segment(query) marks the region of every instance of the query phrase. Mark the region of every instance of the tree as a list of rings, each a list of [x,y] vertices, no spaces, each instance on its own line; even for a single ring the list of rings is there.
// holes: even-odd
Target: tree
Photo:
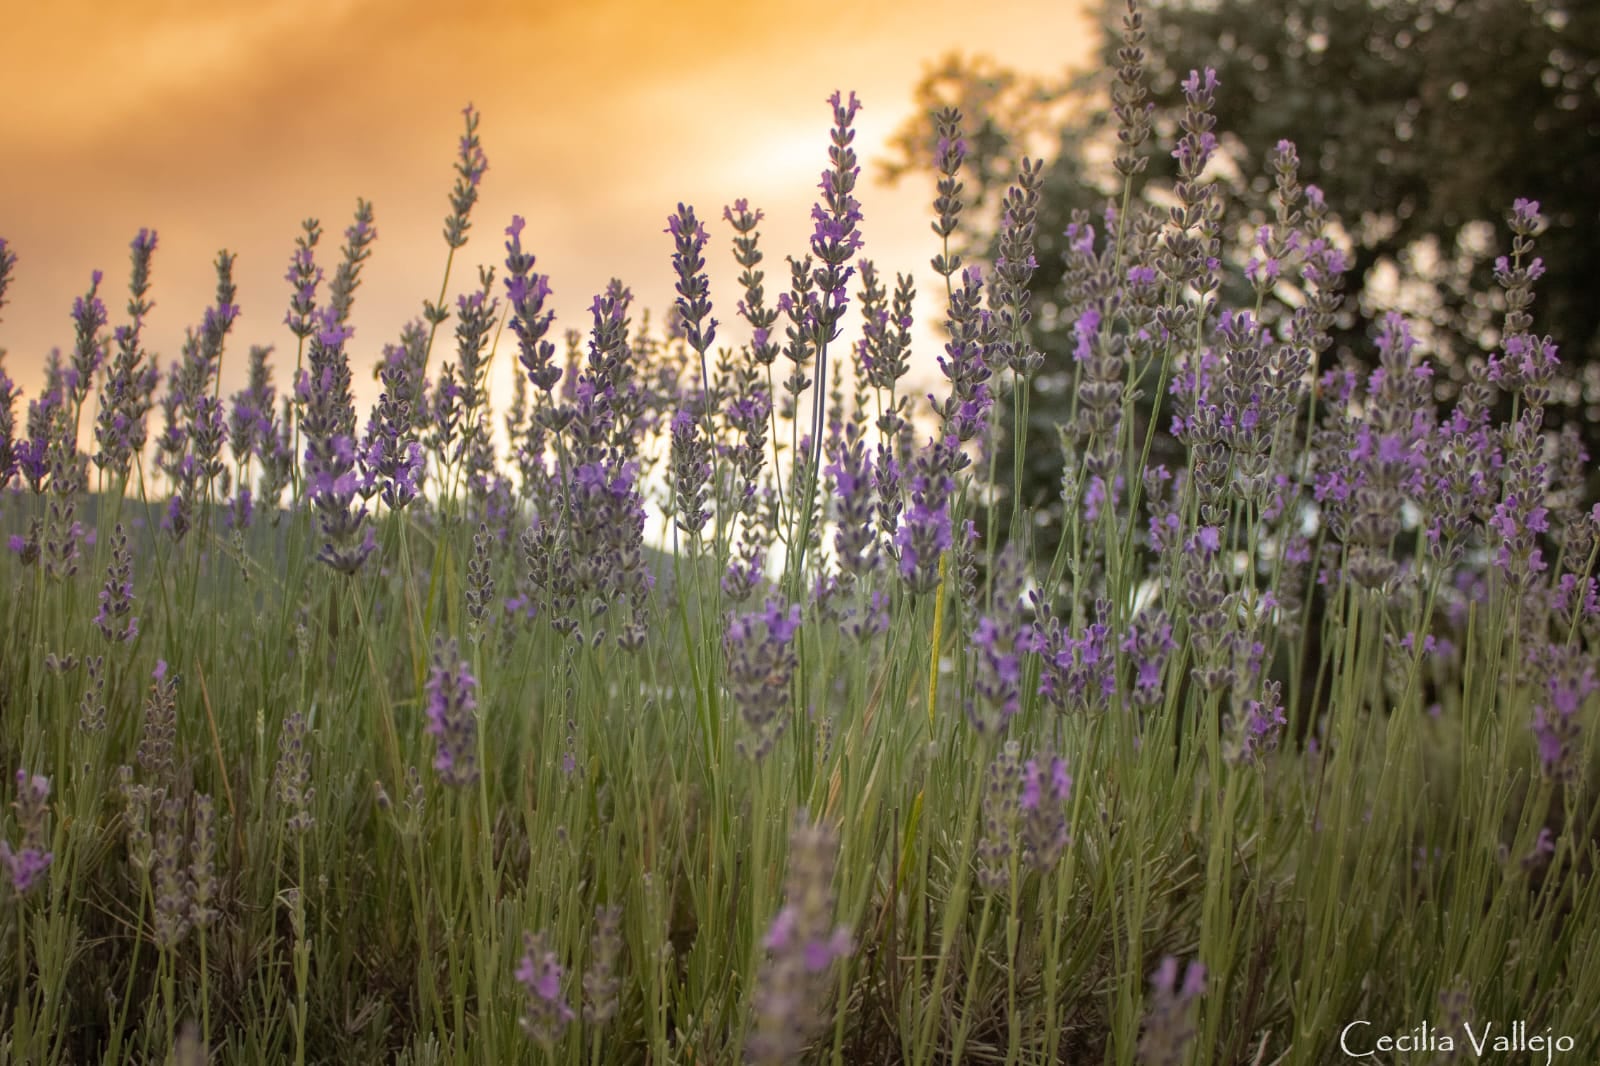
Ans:
[[[1504,308],[1492,280],[1493,258],[1504,251],[1504,214],[1518,196],[1539,200],[1551,224],[1538,243],[1547,270],[1536,289],[1535,326],[1560,344],[1565,376],[1547,408],[1547,428],[1576,423],[1592,456],[1600,456],[1600,301],[1592,291],[1600,262],[1600,5],[1586,0],[1149,0],[1141,72],[1156,107],[1139,199],[1157,203],[1171,189],[1179,86],[1190,70],[1216,68],[1221,161],[1216,170],[1226,201],[1233,275],[1237,277],[1272,186],[1268,155],[1282,138],[1299,146],[1302,182],[1319,186],[1347,232],[1353,255],[1333,345],[1323,358],[1372,365],[1370,323],[1388,309],[1406,311],[1437,365],[1436,397],[1448,406],[1466,379],[1468,365],[1494,348]],[[1126,6],[1123,0],[1102,0],[1102,70],[1017,93],[1021,79],[988,63],[950,59],[923,80],[918,98],[931,107],[962,105],[992,158],[997,130],[1024,136],[1044,100],[1059,114],[1037,227],[1039,269],[1032,281],[1034,343],[1046,354],[1045,370],[1035,382],[1023,484],[1011,486],[1009,456],[1000,456],[999,490],[1056,511],[1060,458],[1054,429],[1070,403],[1072,324],[1058,316],[1065,228],[1076,212],[1096,210],[1123,185],[1110,163],[1117,127],[1109,109]],[[930,127],[921,119],[900,132],[898,174],[932,159]],[[972,199],[989,204],[1012,173],[991,161],[964,176]],[[992,251],[999,226],[991,218],[971,242]],[[1041,529],[1040,548],[1051,551],[1058,520]],[[1162,424],[1164,413],[1148,401],[1141,414]]]

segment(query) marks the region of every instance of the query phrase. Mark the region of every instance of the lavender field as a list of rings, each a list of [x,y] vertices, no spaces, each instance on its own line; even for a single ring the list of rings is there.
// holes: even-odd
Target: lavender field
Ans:
[[[1539,331],[1541,204],[1505,203],[1494,268],[1498,342],[1451,405],[1438,402],[1425,329],[1395,313],[1370,322],[1374,370],[1324,365],[1349,263],[1350,232],[1300,170],[1308,145],[1277,144],[1252,227],[1226,216],[1216,188],[1216,73],[1192,71],[1172,116],[1147,107],[1140,14],[1130,6],[1113,96],[1118,197],[1071,223],[1059,306],[1076,342],[1069,366],[1047,367],[1030,301],[1044,168],[1023,158],[1000,205],[992,256],[963,245],[971,128],[955,108],[935,114],[928,256],[939,279],[940,386],[912,385],[915,286],[909,266],[866,259],[854,92],[818,107],[818,194],[808,248],[769,248],[757,204],[663,205],[659,268],[677,279],[674,305],[647,309],[615,280],[581,321],[558,321],[523,220],[474,213],[493,147],[466,108],[433,293],[384,343],[351,327],[364,264],[383,253],[376,207],[363,199],[340,239],[312,220],[285,238],[287,294],[238,292],[230,253],[217,255],[215,299],[176,356],[145,347],[163,247],[154,230],[133,235],[127,302],[95,271],[70,310],[75,333],[36,396],[0,385],[0,1063],[45,1064],[956,1063],[1190,1066],[1600,1062],[1599,515],[1579,434],[1545,424],[1559,344]],[[1042,521],[997,475],[1025,449],[1004,441],[1001,416],[1058,449],[1063,528],[1049,552],[1035,549]],[[1160,208],[1140,198],[1157,122],[1172,121],[1177,178]],[[1071,376],[1071,417],[1042,429],[1031,415],[1046,370]],[[28,257],[0,239],[0,340],[6,291]],[[496,347],[517,361],[511,395],[490,395]],[[737,276],[737,307],[712,306],[711,273]],[[358,412],[354,377],[371,371],[382,399]],[[225,394],[222,365],[248,366],[246,388]]]

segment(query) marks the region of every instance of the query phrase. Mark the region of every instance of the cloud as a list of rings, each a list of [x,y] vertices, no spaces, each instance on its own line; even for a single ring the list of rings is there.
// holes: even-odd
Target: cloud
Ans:
[[[713,286],[725,324],[737,295],[720,208],[741,195],[769,213],[762,231],[772,289],[789,253],[803,254],[817,178],[827,162],[828,92],[856,88],[865,102],[856,146],[864,164],[907,110],[923,61],[954,47],[992,50],[1024,67],[1055,64],[1061,51],[1072,12],[1042,1],[987,20],[947,0],[860,5],[833,26],[821,14],[761,0],[608,0],[562,3],[498,0],[465,6],[406,0],[276,0],[267,4],[210,0],[64,0],[9,12],[8,62],[0,67],[0,91],[28,105],[1,110],[0,206],[0,224],[22,258],[0,328],[11,374],[32,392],[48,347],[71,339],[66,311],[94,268],[106,269],[113,324],[120,321],[128,242],[142,225],[161,230],[149,338],[169,358],[212,297],[211,261],[221,246],[238,252],[241,317],[233,343],[293,345],[280,325],[288,289],[282,279],[300,219],[320,217],[327,232],[319,252],[330,270],[357,195],[375,201],[380,235],[356,304],[356,353],[370,360],[437,289],[445,252],[440,236],[462,106],[470,100],[483,111],[482,137],[490,162],[471,242],[451,276],[453,292],[472,282],[476,263],[498,260],[502,228],[513,212],[529,217],[528,240],[553,278],[562,327],[587,328],[588,296],[621,275],[657,315],[672,298],[664,218],[683,199],[713,222]],[[915,183],[888,192],[864,177],[865,236],[883,271],[926,269],[927,214]],[[243,359],[224,364],[225,389],[233,386]]]

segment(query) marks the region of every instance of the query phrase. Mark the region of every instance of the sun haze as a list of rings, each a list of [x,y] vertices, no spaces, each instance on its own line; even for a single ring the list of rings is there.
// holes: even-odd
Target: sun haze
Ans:
[[[374,202],[379,237],[354,306],[352,359],[366,366],[439,289],[446,251],[441,235],[463,105],[478,107],[488,166],[468,243],[451,273],[452,294],[474,284],[476,265],[502,260],[503,230],[514,213],[529,219],[523,239],[554,286],[557,330],[586,327],[590,298],[617,276],[658,316],[673,300],[666,216],[683,200],[711,222],[714,313],[731,326],[737,294],[722,207],[743,196],[768,214],[762,230],[769,270],[782,271],[784,254],[803,254],[826,151],[830,92],[856,90],[865,105],[857,121],[866,253],[886,272],[914,270],[929,287],[931,182],[886,189],[870,181],[871,161],[912,108],[912,89],[926,66],[948,52],[983,53],[1027,73],[1052,74],[1084,60],[1093,40],[1078,3],[1027,2],[998,9],[903,0],[845,7],[719,2],[482,3],[470,10],[405,0],[276,0],[270,4],[160,0],[117,4],[71,0],[8,12],[8,62],[0,68],[0,91],[11,104],[0,115],[0,234],[19,258],[0,323],[7,370],[30,398],[39,391],[46,352],[71,345],[70,305],[98,268],[113,327],[125,320],[128,243],[142,226],[159,231],[146,344],[166,363],[214,296],[213,259],[222,247],[236,253],[241,316],[230,339],[223,389],[238,387],[248,344],[276,344],[278,385],[286,387],[294,340],[283,323],[289,287],[283,278],[301,219],[315,216],[325,228],[318,259],[331,274],[358,195]],[[358,401],[371,402],[370,380],[357,366]],[[938,311],[924,298],[917,311],[927,321]],[[511,360],[500,359],[495,378],[505,382]]]

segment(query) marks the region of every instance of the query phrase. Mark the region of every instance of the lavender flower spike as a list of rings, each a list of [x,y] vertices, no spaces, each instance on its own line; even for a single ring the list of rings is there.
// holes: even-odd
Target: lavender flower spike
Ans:
[[[470,213],[478,198],[478,187],[488,167],[488,162],[477,133],[480,114],[470,103],[463,109],[466,131],[459,141],[459,157],[456,164],[457,178],[450,197],[452,213],[446,218],[444,236],[451,250],[465,245],[470,224]]]
[[[746,1047],[751,1062],[762,1064],[790,1063],[800,1055],[826,1016],[823,1009],[834,981],[831,971],[835,960],[850,955],[853,949],[849,928],[834,924],[835,898],[831,887],[838,853],[838,831],[824,823],[811,824],[804,810],[798,812],[790,837],[789,871],[785,883],[785,904],[775,917],[764,943],[770,954],[758,977],[754,994],[755,1026]]]
[[[1024,766],[1019,801],[1024,859],[1037,870],[1047,871],[1053,867],[1070,840],[1066,805],[1070,795],[1072,779],[1064,759],[1054,756],[1041,756],[1028,761]]]
[[[980,733],[1000,733],[1019,708],[1024,659],[1031,647],[1031,634],[1025,632],[1020,614],[1023,595],[1027,580],[1026,565],[1014,542],[1007,544],[998,557],[993,581],[994,609],[978,618],[969,642],[970,653],[973,659],[974,699],[967,702],[966,711],[972,725]]]
[[[1143,1031],[1138,1046],[1138,1060],[1141,1066],[1177,1066],[1184,1061],[1187,1049],[1195,1034],[1193,1008],[1205,991],[1206,969],[1200,962],[1191,962],[1185,970],[1180,986],[1178,960],[1169,956],[1164,958],[1151,978]]]
[[[131,614],[133,603],[132,559],[127,543],[127,538],[121,523],[116,524],[112,539],[112,560],[108,567],[106,581],[99,594],[100,609],[94,620],[106,640],[117,643],[130,643],[138,634],[138,618]]]
[[[954,437],[930,444],[914,459],[911,492],[911,505],[904,513],[894,539],[901,576],[910,590],[917,593],[931,592],[938,583],[938,565],[941,554],[951,548],[954,539],[950,502],[955,486],[949,472],[959,455]]]
[[[596,907],[595,918],[595,929],[590,941],[590,962],[582,980],[584,994],[583,1017],[588,1024],[600,1024],[615,1016],[619,1006],[620,980],[617,974],[617,963],[623,944],[621,930],[621,907],[616,905]]]
[[[30,775],[23,769],[16,773],[17,797],[13,804],[21,834],[20,846],[14,848],[9,840],[0,840],[0,863],[17,899],[25,896],[41,883],[53,860],[53,853],[45,850],[48,839],[47,829],[50,780],[43,775]]]
[[[792,643],[801,621],[801,607],[792,604],[786,611],[778,599],[769,599],[761,612],[738,615],[731,619],[723,639],[728,660],[727,675],[730,694],[754,737],[739,740],[739,749],[759,761],[770,751],[785,727],[790,682],[798,662]]]
[[[310,768],[311,754],[306,744],[309,728],[306,718],[300,711],[294,711],[284,720],[279,741],[279,756],[274,775],[276,797],[286,812],[285,827],[291,834],[305,833],[314,827],[315,821],[311,808],[315,798],[315,788],[310,785]]]
[[[76,337],[72,359],[74,376],[71,391],[74,406],[80,405],[89,393],[96,372],[102,363],[107,350],[99,334],[108,319],[106,306],[97,294],[104,273],[96,269],[91,276],[91,286],[85,295],[74,299],[72,315],[75,327]]]
[[[710,314],[709,281],[704,269],[703,249],[710,238],[702,222],[697,218],[693,208],[680,203],[677,212],[669,217],[667,232],[673,237],[675,249],[672,260],[678,279],[675,286],[678,296],[675,305],[683,325],[687,346],[700,355],[703,365],[706,353],[714,340],[717,321],[713,318],[707,323]]]
[[[574,1012],[563,997],[561,983],[564,972],[557,959],[556,953],[547,948],[545,933],[524,932],[524,953],[514,974],[525,993],[525,1005],[520,1022],[524,1032],[548,1050],[552,1048],[569,1022],[574,1018]]]
[[[519,360],[532,384],[548,395],[562,376],[561,368],[554,364],[555,345],[544,338],[553,321],[554,312],[545,309],[545,301],[551,294],[548,276],[534,272],[535,256],[523,250],[520,237],[525,221],[522,216],[514,216],[505,231],[510,240],[506,242],[506,288],[512,312],[509,324],[519,343]]]
[[[436,639],[430,678],[427,685],[427,732],[439,739],[434,766],[444,784],[464,787],[477,782],[479,774],[476,750],[476,681],[465,661],[460,658],[456,642]]]
[[[812,444],[811,467],[814,476],[821,465],[821,452],[824,435],[824,412],[821,391],[827,378],[826,345],[838,336],[848,303],[847,287],[855,269],[846,264],[864,244],[857,227],[863,218],[859,201],[852,195],[860,170],[852,145],[855,135],[852,124],[861,106],[853,90],[845,102],[837,90],[828,99],[834,117],[829,154],[833,166],[821,175],[822,202],[813,205],[814,232],[811,238],[811,251],[820,263],[810,275],[814,289],[806,295],[805,313],[812,331],[812,343],[819,355],[816,370],[817,386],[810,437]]]
[[[672,481],[674,488],[677,527],[692,538],[699,537],[711,515],[705,508],[707,500],[707,486],[711,476],[710,446],[701,433],[701,425],[687,406],[678,410],[671,422]]]

